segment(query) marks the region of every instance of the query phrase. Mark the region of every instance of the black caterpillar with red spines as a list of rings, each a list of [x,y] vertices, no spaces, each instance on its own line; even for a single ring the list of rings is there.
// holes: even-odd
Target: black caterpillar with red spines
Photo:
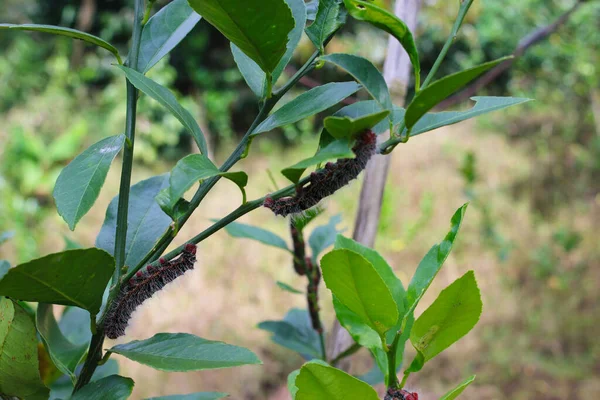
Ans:
[[[297,188],[297,193],[293,196],[274,200],[270,197],[266,198],[263,205],[271,210],[277,215],[286,216],[291,214],[300,213],[313,207],[318,204],[321,200],[331,195],[346,185],[351,181],[357,178],[360,173],[366,168],[368,162],[377,151],[376,136],[371,130],[366,130],[359,135],[352,150],[356,156],[355,158],[338,159],[335,163],[328,162],[325,167],[315,172],[311,173],[309,180],[306,184]]]
[[[160,260],[160,264],[157,268],[149,265],[143,270],[138,271],[129,281],[123,284],[117,297],[113,302],[107,314],[105,322],[105,332],[107,337],[111,339],[115,339],[125,334],[125,330],[135,309],[155,293],[161,290],[164,286],[173,281],[190,269],[193,269],[196,261],[196,245],[192,244],[186,244],[181,254],[176,258],[168,262],[163,259]]]

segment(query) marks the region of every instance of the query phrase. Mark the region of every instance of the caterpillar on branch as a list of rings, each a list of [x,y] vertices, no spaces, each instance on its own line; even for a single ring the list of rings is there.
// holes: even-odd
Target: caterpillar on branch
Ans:
[[[360,173],[366,168],[368,162],[375,153],[377,148],[376,143],[377,139],[375,134],[370,130],[366,130],[359,135],[353,149],[352,149],[356,156],[355,158],[338,159],[335,163],[328,162],[325,167],[311,174],[308,182],[302,186],[298,186],[296,194],[290,197],[285,197],[277,200],[267,197],[262,205],[272,210],[277,215],[286,216],[291,214],[300,213],[313,207],[318,204],[321,200],[331,195],[346,185],[351,181],[357,178]]]
[[[173,281],[190,269],[193,269],[196,261],[196,244],[187,243],[179,257],[167,262],[163,259],[160,259],[160,264],[157,268],[149,265],[143,270],[138,271],[131,279],[122,285],[119,294],[112,303],[107,315],[105,322],[105,332],[107,337],[111,339],[115,339],[125,334],[125,330],[132,315],[136,308],[169,283]]]

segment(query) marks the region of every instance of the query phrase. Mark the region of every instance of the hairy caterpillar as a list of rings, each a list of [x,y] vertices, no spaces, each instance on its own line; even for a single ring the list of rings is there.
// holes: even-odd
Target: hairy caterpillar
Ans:
[[[341,188],[345,186],[352,180],[357,178],[361,171],[365,169],[367,164],[370,159],[376,152],[376,135],[370,130],[366,130],[359,135],[355,145],[352,149],[356,156],[354,159],[339,159],[334,163],[327,163],[325,167],[315,172],[311,173],[309,180],[305,185],[297,188],[297,193],[293,196],[274,200],[270,197],[266,198],[263,205],[271,210],[277,215],[286,216],[290,214],[300,213],[316,205],[323,199],[331,195]]]
[[[127,282],[123,284],[117,297],[113,302],[107,314],[105,325],[105,335],[111,339],[115,339],[123,335],[133,312],[136,308],[166,285],[185,273],[188,270],[193,269],[196,259],[196,245],[187,243],[179,257],[168,262],[163,259],[160,260],[160,266],[156,267],[148,265],[145,270],[140,270]]]
[[[387,392],[384,400],[418,400],[418,395],[416,392],[412,393],[402,389],[398,389],[390,388]]]

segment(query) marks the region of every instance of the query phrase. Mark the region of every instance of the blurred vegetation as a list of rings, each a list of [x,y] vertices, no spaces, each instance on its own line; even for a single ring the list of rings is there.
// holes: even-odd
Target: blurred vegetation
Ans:
[[[600,351],[598,326],[600,265],[597,231],[600,221],[600,1],[588,1],[577,10],[563,27],[529,51],[485,90],[487,94],[533,97],[536,101],[478,122],[474,130],[497,132],[510,146],[528,156],[526,164],[513,168],[521,173],[496,179],[482,165],[487,157],[500,157],[504,154],[476,154],[469,143],[457,146],[457,167],[446,174],[461,184],[477,215],[479,240],[501,265],[502,274],[495,279],[524,311],[486,321],[478,354],[468,354],[480,384],[496,386],[504,396],[516,399],[593,398],[599,393]],[[58,173],[79,151],[102,138],[124,129],[125,99],[123,80],[106,53],[84,46],[82,54],[71,41],[40,34],[1,32],[0,85],[3,89],[0,98],[0,232],[13,231],[15,235],[0,247],[0,254],[15,264],[51,251],[41,247],[47,219],[55,213],[51,193]],[[226,40],[209,25],[201,23],[149,76],[175,90],[206,132],[217,159],[250,124],[258,104],[236,69]],[[446,74],[511,53],[520,39],[538,27],[551,23],[573,4],[574,0],[482,0],[477,2],[439,75]],[[403,188],[390,185],[385,195],[378,245],[387,252],[398,252],[412,242],[424,239],[420,232],[433,221],[435,208],[448,207],[432,183],[415,202],[407,197]],[[141,98],[135,159],[153,171],[166,171],[165,165],[196,149],[177,121],[151,99]],[[81,2],[72,0],[5,0],[0,10],[0,21],[18,23],[32,22],[77,27]],[[431,67],[450,30],[457,8],[456,1],[428,1],[422,12],[418,43],[425,72]],[[94,1],[96,10],[88,30],[125,49],[132,12],[128,0]],[[383,65],[387,37],[353,21],[329,47],[331,52],[344,51],[365,55]],[[300,153],[314,141],[319,119],[301,122],[258,140],[257,148],[267,156],[293,144],[303,143]],[[330,67],[310,75],[315,82],[349,79]],[[396,207],[415,206],[411,219],[397,223]],[[297,66],[312,53],[311,44],[305,40],[295,56]],[[343,198],[340,204],[352,208],[353,199]],[[547,384],[556,392],[540,389]],[[524,206],[528,218],[520,218]]]

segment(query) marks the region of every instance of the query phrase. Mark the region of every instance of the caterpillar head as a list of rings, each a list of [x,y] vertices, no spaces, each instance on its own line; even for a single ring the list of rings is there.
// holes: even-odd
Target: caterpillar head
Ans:
[[[188,253],[194,255],[196,254],[197,247],[195,244],[191,243],[187,243],[185,246],[183,251],[186,253]]]

